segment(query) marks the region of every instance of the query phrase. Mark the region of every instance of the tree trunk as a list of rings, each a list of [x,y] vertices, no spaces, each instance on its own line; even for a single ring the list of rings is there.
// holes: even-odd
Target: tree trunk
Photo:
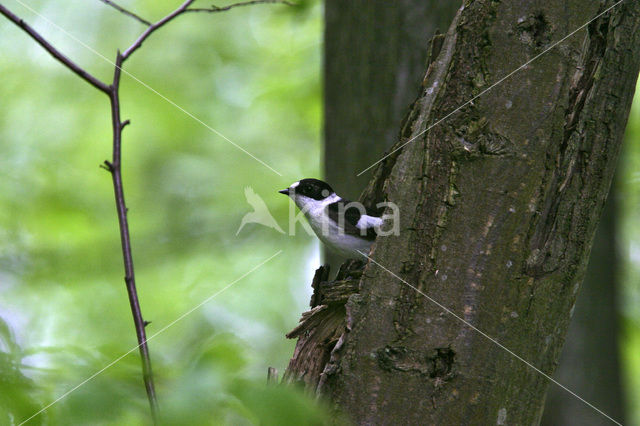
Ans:
[[[557,371],[554,376],[557,380],[571,389],[579,390],[581,396],[624,424],[624,399],[620,376],[619,327],[617,304],[618,288],[619,252],[616,241],[617,229],[617,199],[614,185],[608,198],[595,237],[584,281],[578,296]],[[590,425],[598,424],[607,425],[611,423],[604,418],[594,421],[592,410],[583,403],[558,387],[551,387],[547,395],[542,424],[547,426],[573,424]]]
[[[460,5],[460,1],[422,0],[327,0],[325,4],[324,87],[325,111],[325,177],[343,197],[355,200],[369,181],[371,174],[356,176],[358,172],[377,160],[381,154],[396,142],[401,120],[419,93],[420,82],[424,75],[429,40],[438,30],[446,31]],[[334,266],[339,265],[339,258],[328,253],[324,256]]]
[[[466,2],[445,37],[441,50],[424,77],[423,90],[401,131],[398,147],[408,143],[381,163],[362,198],[365,203],[389,199],[401,209],[401,235],[379,239],[359,282],[359,294],[351,296],[346,304],[347,327],[336,342],[315,386],[358,424],[537,424],[549,381],[531,365],[550,375],[556,365],[585,268],[595,228],[612,178],[640,64],[640,2],[625,1],[549,51],[553,43],[615,4],[611,1],[559,0],[510,2],[478,1]],[[484,94],[490,85],[533,58],[537,59]],[[289,375],[304,376],[302,371],[289,371]],[[426,128],[453,113],[425,133]]]

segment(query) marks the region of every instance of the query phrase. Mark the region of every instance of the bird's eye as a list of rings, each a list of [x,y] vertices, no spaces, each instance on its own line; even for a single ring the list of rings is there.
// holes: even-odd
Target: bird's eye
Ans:
[[[327,197],[330,195],[328,190],[327,189],[323,189],[321,192],[321,195],[326,198]]]

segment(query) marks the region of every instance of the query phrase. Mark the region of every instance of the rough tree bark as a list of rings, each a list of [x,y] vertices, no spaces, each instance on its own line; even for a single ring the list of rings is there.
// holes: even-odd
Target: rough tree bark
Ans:
[[[625,425],[624,398],[620,375],[620,358],[618,338],[620,328],[617,309],[619,257],[619,251],[616,244],[617,226],[617,202],[614,184],[605,205],[595,238],[585,278],[578,296],[557,371],[554,376],[557,380],[572,389],[580,390],[580,395]],[[567,424],[580,424],[584,425],[611,424],[604,419],[595,422],[591,412],[584,404],[558,387],[551,387],[547,395],[542,424],[547,426]]]
[[[330,357],[313,356],[325,365],[314,370],[296,354],[286,375],[290,380],[303,380],[308,388],[326,395],[358,424],[535,424],[539,421],[549,380],[467,324],[478,328],[546,374],[551,374],[557,362],[591,246],[594,231],[610,185],[640,65],[640,3],[625,1],[599,16],[616,2],[585,0],[502,2],[468,0],[456,17],[424,79],[423,92],[404,123],[396,150],[380,164],[361,201],[393,200],[402,211],[400,236],[379,239],[358,283],[358,294],[351,295],[346,303],[346,326],[325,342]],[[492,84],[535,57],[534,61],[484,94]],[[597,17],[593,22],[552,49],[553,43]],[[313,328],[302,333],[297,349],[316,333]],[[450,309],[459,319],[444,311],[427,297]],[[310,377],[304,371],[321,371],[320,376]],[[426,131],[432,124],[451,114],[447,119]]]
[[[460,1],[424,0],[399,0],[390,2],[386,0],[326,0],[325,5],[324,60],[324,97],[325,101],[324,150],[325,177],[340,194],[350,199],[356,199],[368,182],[370,174],[357,177],[356,173],[378,160],[381,153],[391,147],[396,141],[401,122],[409,106],[419,94],[419,86],[424,74],[428,50],[428,40],[438,31],[445,32],[460,5]],[[333,267],[339,264],[340,258],[327,253],[325,257]]]

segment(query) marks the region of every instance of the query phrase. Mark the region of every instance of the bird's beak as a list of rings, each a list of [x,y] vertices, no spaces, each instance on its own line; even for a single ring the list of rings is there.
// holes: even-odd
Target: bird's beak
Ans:
[[[288,188],[283,190],[277,191],[280,193],[285,195],[289,195],[289,190]]]

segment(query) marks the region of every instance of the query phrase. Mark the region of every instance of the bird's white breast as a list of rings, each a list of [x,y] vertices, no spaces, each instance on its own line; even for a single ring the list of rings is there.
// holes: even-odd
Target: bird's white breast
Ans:
[[[328,205],[341,200],[341,198],[335,193],[322,200],[316,200],[309,197],[297,195],[294,201],[305,215],[311,227],[321,241],[331,249],[341,255],[346,257],[359,258],[363,256],[357,252],[368,254],[373,242],[354,236],[345,234],[334,221],[330,219],[327,209]],[[379,218],[363,215],[357,225],[366,227],[371,226],[369,223],[376,222],[376,219],[382,222]]]

